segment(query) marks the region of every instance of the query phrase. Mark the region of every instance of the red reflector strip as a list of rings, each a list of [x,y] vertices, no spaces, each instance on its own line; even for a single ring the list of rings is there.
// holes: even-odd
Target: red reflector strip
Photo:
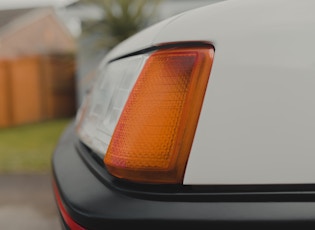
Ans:
[[[74,221],[67,212],[65,208],[62,203],[60,195],[57,189],[57,187],[55,183],[53,183],[53,186],[56,199],[58,207],[63,219],[67,225],[71,230],[87,230],[81,226]]]

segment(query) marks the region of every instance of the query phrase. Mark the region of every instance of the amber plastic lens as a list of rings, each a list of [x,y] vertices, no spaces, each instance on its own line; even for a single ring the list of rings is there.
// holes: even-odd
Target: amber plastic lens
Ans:
[[[105,164],[109,172],[117,177],[137,182],[148,183],[181,183],[192,143],[199,116],[204,95],[211,69],[214,51],[208,48],[182,48],[159,51],[152,54],[147,61],[130,94],[114,132],[108,149],[104,159]]]

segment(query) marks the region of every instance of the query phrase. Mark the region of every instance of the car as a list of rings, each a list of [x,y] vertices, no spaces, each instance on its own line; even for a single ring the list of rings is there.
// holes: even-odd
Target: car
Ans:
[[[85,97],[74,119],[61,135],[52,157],[52,169],[54,194],[64,229],[104,229],[114,227],[159,227],[198,228],[225,227],[230,229],[236,227],[248,228],[269,227],[303,227],[315,224],[315,70],[315,2],[308,0],[229,0],[190,10],[157,23],[141,31],[120,43],[105,56],[98,67],[95,81]]]

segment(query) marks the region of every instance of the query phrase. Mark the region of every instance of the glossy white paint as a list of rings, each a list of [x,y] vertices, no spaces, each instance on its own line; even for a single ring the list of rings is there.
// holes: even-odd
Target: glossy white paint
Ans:
[[[185,13],[157,25],[129,39],[115,49],[108,58],[110,58],[156,44],[183,41],[207,41],[212,43],[216,48],[214,63],[201,114],[184,179],[184,184],[268,184],[315,183],[315,45],[315,1],[309,0],[229,0]]]

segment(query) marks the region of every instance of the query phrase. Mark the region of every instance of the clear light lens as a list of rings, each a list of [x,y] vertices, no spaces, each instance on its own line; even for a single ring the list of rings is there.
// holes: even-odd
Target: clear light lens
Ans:
[[[112,62],[101,68],[100,68],[93,88],[85,98],[77,114],[76,120],[77,134],[81,141],[102,157],[103,157],[106,152],[115,128],[125,104],[148,55],[139,55],[137,56],[129,57]]]

